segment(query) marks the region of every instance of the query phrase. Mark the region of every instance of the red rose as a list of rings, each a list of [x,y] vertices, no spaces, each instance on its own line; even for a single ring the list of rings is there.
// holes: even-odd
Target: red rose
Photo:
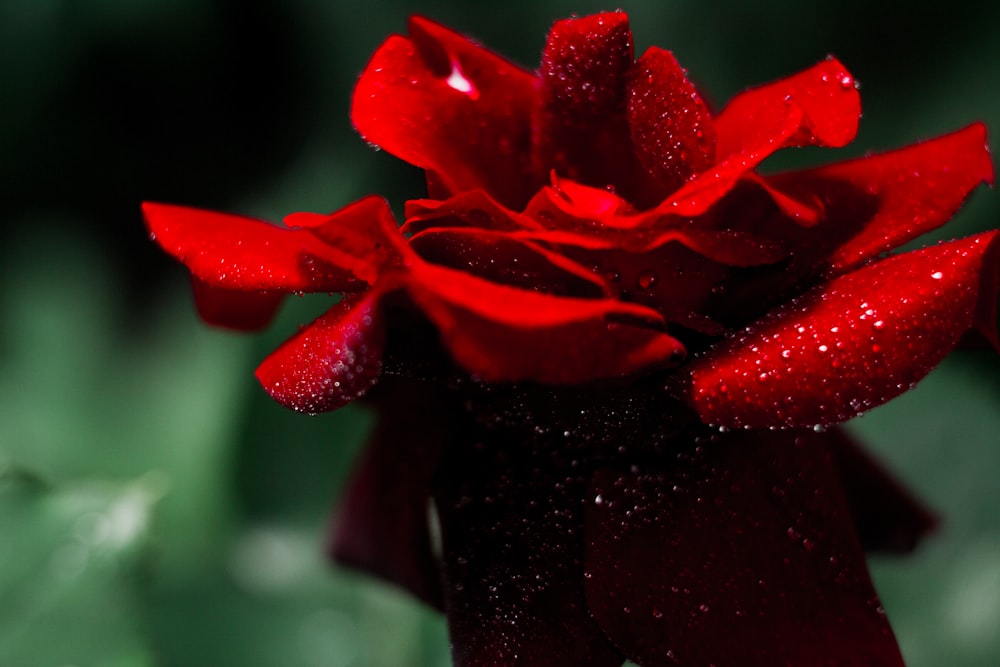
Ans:
[[[908,550],[934,520],[834,426],[903,392],[929,372],[970,330],[995,343],[1000,252],[996,231],[883,258],[884,254],[946,222],[973,188],[994,178],[982,124],[890,153],[774,176],[759,175],[754,167],[782,147],[846,145],[855,135],[861,104],[852,76],[833,58],[784,80],[747,90],[714,116],[670,53],[653,47],[635,61],[626,15],[613,13],[558,22],[549,35],[538,73],[527,72],[441,26],[415,17],[408,36],[391,36],[375,54],[354,91],[353,121],[366,140],[427,171],[429,199],[408,202],[402,229],[380,197],[367,198],[330,215],[295,213],[280,227],[251,219],[160,204],[144,205],[153,238],[192,270],[200,311],[211,322],[250,329],[265,324],[285,293],[342,292],[341,301],[265,359],[256,375],[273,398],[298,411],[320,413],[364,396],[381,417],[341,509],[333,549],[338,558],[388,578],[447,611],[457,664],[618,665],[625,656],[641,664],[902,664],[868,577],[861,548]],[[432,499],[443,548],[435,552],[426,514]]]

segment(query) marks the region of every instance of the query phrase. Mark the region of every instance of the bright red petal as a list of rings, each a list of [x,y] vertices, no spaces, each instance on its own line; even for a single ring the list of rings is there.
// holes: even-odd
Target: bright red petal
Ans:
[[[552,296],[495,284],[466,273],[427,264],[414,266],[409,291],[414,302],[437,327],[446,346],[454,358],[472,374],[489,381],[512,381],[529,380],[552,384],[572,384],[602,379],[618,378],[678,363],[685,354],[681,343],[661,330],[663,320],[651,309],[610,299],[584,299]]]
[[[846,145],[855,137],[860,112],[860,100],[852,77],[839,62],[831,58],[805,71],[783,80],[753,89],[736,96],[715,120],[718,164],[686,184],[659,207],[666,212],[691,216],[702,214],[731,189],[740,178],[777,150],[786,147],[812,145],[835,147]]]
[[[284,222],[288,227],[307,229],[330,246],[353,260],[353,272],[368,283],[373,284],[383,269],[390,265],[402,263],[413,254],[402,235],[387,201],[380,196],[368,196],[330,214],[296,213],[285,217]]]
[[[586,511],[587,553],[585,587],[590,610],[614,644],[631,659],[643,665],[739,665],[743,667],[772,667],[776,665],[862,665],[870,667],[903,667],[890,627],[873,589],[830,456],[815,433],[741,434],[699,444],[676,443],[674,464],[597,473]]]
[[[273,399],[293,410],[313,414],[336,409],[365,394],[374,384],[380,375],[384,334],[377,307],[378,293],[370,292],[362,295],[348,295],[324,314],[269,355],[257,369],[256,376],[263,387]]]
[[[452,31],[417,16],[410,21],[410,37],[392,36],[380,47],[361,76],[353,95],[352,120],[365,139],[410,163],[434,173],[437,185],[452,193],[481,187],[507,205],[523,205],[531,194],[527,166],[530,137],[529,116],[536,96],[534,76]]]
[[[670,194],[697,173],[707,170],[715,163],[716,130],[706,106],[672,54],[668,51],[653,47],[646,51],[629,73],[628,86],[628,119],[632,141],[639,160],[658,184],[661,198]]]
[[[893,257],[828,282],[773,312],[684,368],[688,381],[688,400],[706,423],[730,427],[797,427],[840,422],[903,393],[931,370],[977,322],[977,313],[990,309],[982,303],[996,298],[996,275],[1000,254],[997,242],[999,232],[992,232]]]
[[[309,231],[285,229],[253,218],[170,205],[147,202],[143,204],[143,213],[152,238],[166,251],[185,264],[196,278],[206,284],[218,288],[243,291],[311,291],[330,292],[358,290],[361,286],[356,273],[363,273],[365,266],[352,257],[332,248]]]
[[[196,306],[199,314],[204,321],[209,324],[241,331],[254,331],[266,327],[272,320],[286,295],[280,292],[252,292],[220,289],[207,284],[193,276],[192,285]]]
[[[821,199],[825,210],[823,226],[814,228],[817,234],[837,234],[862,222],[863,227],[832,254],[829,261],[833,272],[841,273],[938,227],[950,219],[971,191],[981,183],[993,183],[993,169],[986,142],[985,126],[977,123],[955,133],[888,153],[845,162],[807,171],[782,175],[768,179],[768,185],[798,200]],[[803,243],[814,243],[810,236],[803,236]]]

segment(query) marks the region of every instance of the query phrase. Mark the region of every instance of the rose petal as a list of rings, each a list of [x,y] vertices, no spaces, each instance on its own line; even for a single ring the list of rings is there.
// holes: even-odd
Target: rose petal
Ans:
[[[812,145],[835,147],[846,145],[855,137],[860,112],[860,100],[852,77],[838,61],[831,58],[805,71],[788,78],[747,91],[735,97],[715,120],[718,164],[687,183],[659,207],[662,211],[687,216],[701,215],[731,189],[740,178],[777,150],[786,147]]]
[[[971,191],[981,183],[993,183],[993,168],[986,144],[985,126],[978,123],[957,132],[929,141],[891,152],[767,179],[768,185],[795,199],[819,198],[824,202],[825,218],[823,227],[815,230],[820,234],[836,234],[844,228],[864,223],[860,231],[836,250],[829,259],[832,272],[841,273],[940,226],[951,218]],[[815,243],[815,237],[803,237],[803,243]]]
[[[603,471],[595,476],[586,511],[587,547],[585,589],[591,611],[612,642],[631,659],[643,665],[738,665],[746,667],[771,667],[775,665],[871,665],[901,667],[903,663],[867,573],[864,560],[830,457],[820,439],[810,433],[741,434],[699,444],[677,444],[677,457],[667,466]]]
[[[324,314],[272,352],[258,367],[256,376],[263,387],[274,400],[296,411],[313,414],[336,409],[365,394],[380,376],[384,334],[377,307],[380,293],[374,291],[359,295],[348,295]]]
[[[577,264],[565,256],[552,251],[530,241],[518,239],[507,234],[479,229],[433,229],[419,234],[411,238],[411,245],[422,258],[435,264],[459,270],[492,282],[542,293],[583,298],[610,297],[610,291],[605,283],[592,272]]]
[[[395,376],[383,380],[366,397],[366,402],[377,405],[376,426],[355,466],[344,497],[338,507],[329,548],[330,555],[341,563],[358,568],[402,587],[431,606],[443,610],[442,577],[439,564],[432,553],[428,512],[431,490],[431,479],[438,466],[441,453],[451,437],[447,408],[432,387],[415,380]]]
[[[541,225],[530,216],[511,211],[499,203],[482,190],[470,190],[442,200],[428,199],[410,200],[405,203],[405,213],[406,221],[400,230],[405,234],[415,234],[425,230],[440,227],[468,226],[498,231],[521,229],[541,229]]]
[[[828,430],[822,435],[831,451],[860,542],[867,552],[906,553],[912,551],[920,540],[937,526],[938,518],[851,438],[837,428]]]
[[[355,259],[329,246],[309,231],[284,229],[253,218],[170,205],[144,202],[143,212],[151,237],[167,252],[185,264],[195,277],[207,285],[228,290],[247,291],[316,291],[323,292],[354,291],[362,286],[355,275],[367,268]]]
[[[884,402],[907,390],[940,362],[975,321],[981,295],[996,295],[996,287],[982,278],[996,273],[998,232],[990,232],[926,249],[899,255],[834,279],[784,306],[686,366],[688,399],[706,423],[735,427],[796,427],[840,422]]]
[[[623,659],[590,616],[583,595],[583,535],[580,499],[585,489],[585,479],[566,476],[569,465],[554,448],[527,442],[512,449],[503,433],[476,432],[446,455],[435,496],[440,521],[447,583],[446,604],[454,661],[459,667],[489,665],[619,667]]]
[[[435,325],[452,357],[474,375],[484,380],[500,382],[529,380],[549,384],[572,384],[597,380],[620,378],[679,363],[686,353],[681,342],[662,331],[662,320],[656,312],[648,308],[611,299],[584,299],[554,296],[498,285],[466,273],[428,264],[414,265],[408,289],[413,301]]]
[[[380,196],[368,196],[330,214],[295,213],[285,217],[284,222],[289,228],[305,228],[332,247],[352,258],[354,263],[354,273],[370,284],[374,283],[380,273],[389,265],[399,265],[413,254],[402,235],[387,201]]]
[[[530,137],[529,114],[536,97],[534,76],[463,37],[427,19],[415,17],[410,20],[410,37],[392,36],[376,52],[358,82],[353,98],[352,121],[365,139],[409,163],[433,172],[437,186],[453,194],[464,190],[482,188],[505,204],[519,206],[528,200],[531,190],[527,170]]]
[[[241,331],[254,331],[266,327],[272,320],[286,295],[279,292],[252,292],[220,289],[207,284],[195,277],[191,277],[196,306],[200,317],[209,324]]]
[[[628,83],[628,109],[627,114],[632,142],[639,160],[657,183],[660,198],[667,196],[696,174],[714,165],[716,134],[708,109],[672,54],[668,51],[654,47],[646,51],[629,72]]]
[[[639,195],[650,178],[635,158],[626,117],[628,70],[632,67],[634,58],[632,36],[625,13],[616,12],[557,21],[550,30],[539,70],[539,94],[534,116],[532,140],[535,172],[547,175],[551,170],[580,183],[601,188],[611,185],[626,198],[638,204],[646,204]]]
[[[748,90],[734,97],[715,120],[718,137],[718,153],[721,160],[760,149],[770,152],[785,147],[813,145],[831,147],[845,146],[853,140],[856,134],[861,111],[860,100],[853,77],[839,61],[831,57],[806,70],[783,79]]]

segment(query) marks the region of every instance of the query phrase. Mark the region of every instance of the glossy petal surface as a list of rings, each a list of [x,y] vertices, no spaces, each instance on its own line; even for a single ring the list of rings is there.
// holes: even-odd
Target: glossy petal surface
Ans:
[[[781,665],[853,665],[899,667],[903,664],[887,621],[868,578],[861,549],[852,532],[830,455],[813,433],[760,436],[740,435],[680,448],[674,463],[636,471],[604,470],[595,476],[586,512],[587,551],[585,584],[588,602],[599,624],[626,655],[641,665],[739,665],[749,667]]]
[[[254,331],[265,327],[270,323],[287,295],[280,292],[252,292],[224,289],[213,287],[193,277],[192,286],[198,313],[205,322],[213,325],[241,331]]]
[[[416,270],[417,279],[410,287],[411,298],[437,327],[446,345],[456,360],[475,376],[488,381],[509,381],[530,380],[553,384],[568,384],[627,376],[650,369],[678,364],[684,356],[684,347],[678,340],[656,328],[660,321],[654,310],[609,299],[580,299],[550,296],[503,286],[448,269],[427,265]]]
[[[937,228],[951,218],[971,191],[979,184],[993,182],[993,167],[986,147],[986,133],[983,125],[976,124],[955,133],[888,153],[840,163],[812,170],[783,175],[769,179],[769,184],[796,199],[821,202],[824,210],[824,228],[815,230],[821,235],[836,234],[859,224],[864,225],[854,236],[836,248],[828,260],[833,271],[840,273]],[[808,242],[809,236],[803,236],[803,242]]]
[[[855,137],[860,111],[860,102],[853,78],[837,60],[830,59],[792,77],[750,90],[734,98],[714,121],[717,134],[717,164],[683,186],[661,205],[661,209],[680,215],[699,215],[706,211],[732,188],[739,179],[771,154],[783,147],[813,145],[836,147],[845,145]]]
[[[981,293],[996,295],[995,285],[980,286],[982,275],[995,276],[997,231],[890,258],[833,280],[779,309],[686,367],[690,401],[706,423],[735,427],[793,427],[837,423],[884,402],[905,391],[932,369],[973,325]]]
[[[142,208],[150,234],[169,253],[185,264],[195,277],[207,285],[230,290],[255,291],[267,290],[286,291],[340,291],[357,288],[358,282],[351,270],[358,265],[354,259],[335,250],[307,230],[289,230],[252,218],[185,207],[146,202]]]
[[[426,19],[415,18],[410,21],[410,37],[393,36],[380,47],[359,79],[353,98],[352,119],[359,132],[369,141],[403,160],[433,172],[439,185],[452,194],[469,189],[482,188],[507,203],[523,203],[529,197],[526,159],[530,137],[529,116],[536,95],[533,76],[456,33]]]
[[[275,400],[296,411],[312,414],[335,409],[365,394],[377,380],[381,370],[381,357],[384,335],[377,308],[377,296],[368,294],[346,297],[323,315],[271,353],[257,369],[256,374],[262,386]]]

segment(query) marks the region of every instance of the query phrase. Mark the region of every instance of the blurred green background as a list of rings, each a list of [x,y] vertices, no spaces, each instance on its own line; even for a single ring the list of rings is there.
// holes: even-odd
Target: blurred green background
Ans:
[[[526,66],[535,67],[548,25],[557,18],[609,7],[588,1],[504,3],[278,0],[0,0],[0,626],[0,667],[396,666],[449,664],[444,621],[392,589],[328,565],[322,555],[326,517],[367,428],[367,415],[353,407],[317,419],[294,415],[267,400],[251,376],[256,363],[283,338],[322,309],[322,299],[295,300],[266,334],[252,338],[206,329],[194,317],[184,271],[165,258],[145,237],[137,206],[145,198],[277,218],[291,211],[330,211],[368,192],[386,193],[396,205],[422,192],[419,173],[369,148],[351,129],[347,113],[353,82],[380,41],[417,11],[467,32]],[[865,112],[859,139],[843,156],[912,143],[981,119],[1000,132],[1000,4],[951,2],[799,2],[767,0],[755,3],[674,1],[622,3],[630,15],[639,53],[652,43],[672,49],[717,107],[740,88],[795,72],[834,52],[861,82]],[[940,533],[911,559],[873,561],[874,575],[910,666],[996,665],[1000,648],[1000,361],[989,353],[957,353],[915,391],[860,420],[854,428],[946,518]],[[1000,225],[1000,195],[982,190],[943,235],[958,236]],[[803,151],[780,162],[830,160],[834,154]]]

